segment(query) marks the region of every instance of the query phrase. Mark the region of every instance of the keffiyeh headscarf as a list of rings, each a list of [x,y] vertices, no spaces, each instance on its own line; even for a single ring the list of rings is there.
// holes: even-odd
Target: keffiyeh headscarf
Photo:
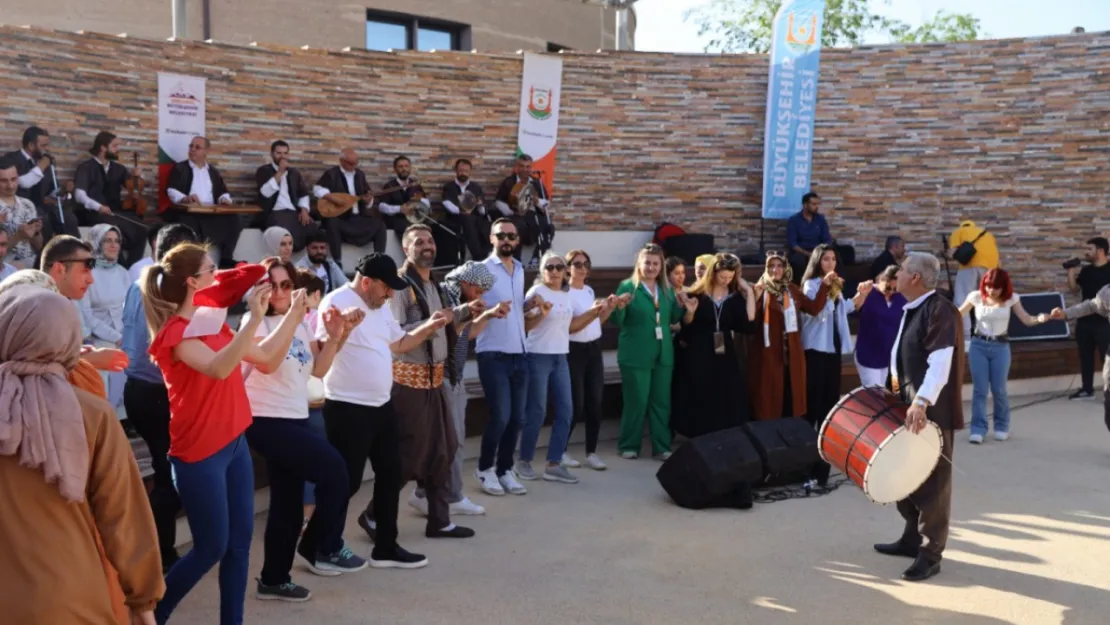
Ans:
[[[93,247],[96,260],[96,266],[100,268],[109,268],[117,266],[118,262],[118,254],[116,260],[110,260],[105,257],[102,248],[103,241],[107,234],[114,231],[122,245],[122,235],[119,229],[115,226],[105,223],[101,223],[92,227],[89,234],[89,241]]]
[[[39,270],[27,269],[17,271],[2,281],[0,281],[0,294],[9,289],[22,285],[29,285],[36,286],[57,293],[59,292],[55,283],[49,275]]]
[[[460,283],[467,282],[488,291],[494,284],[494,276],[483,263],[475,261],[468,261],[447,274],[442,285],[448,296],[454,300],[454,305],[460,304],[462,299]]]

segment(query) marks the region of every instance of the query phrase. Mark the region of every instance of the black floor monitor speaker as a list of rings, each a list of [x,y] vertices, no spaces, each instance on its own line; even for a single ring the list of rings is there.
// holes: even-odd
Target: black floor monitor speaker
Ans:
[[[750,485],[759,482],[763,475],[763,461],[745,430],[741,426],[697,437],[679,447],[657,472],[658,481],[674,502],[683,508],[698,509],[713,507],[751,508]]]
[[[668,237],[664,242],[664,250],[667,257],[676,256],[681,258],[692,267],[698,255],[715,253],[714,234],[704,234],[690,233],[686,234]]]
[[[751,422],[742,426],[749,436],[762,462],[762,479],[755,485],[779,485],[804,481],[819,459],[817,434],[813,426],[802,418],[781,418],[781,419]]]

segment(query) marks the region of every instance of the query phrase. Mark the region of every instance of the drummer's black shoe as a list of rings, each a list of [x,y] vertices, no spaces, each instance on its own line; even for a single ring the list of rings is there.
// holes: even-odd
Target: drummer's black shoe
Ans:
[[[874,549],[878,552],[885,555],[909,557],[910,558],[917,558],[919,554],[919,548],[908,544],[900,540],[893,543],[883,544],[875,544]]]
[[[923,581],[939,573],[940,571],[940,560],[932,557],[922,552],[917,557],[914,562],[902,575],[902,579],[908,581]]]

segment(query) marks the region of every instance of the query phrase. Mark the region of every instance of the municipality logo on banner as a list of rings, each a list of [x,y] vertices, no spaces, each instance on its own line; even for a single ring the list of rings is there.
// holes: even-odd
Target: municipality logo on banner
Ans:
[[[770,62],[765,133],[762,209],[764,219],[786,219],[801,210],[801,197],[810,190],[821,37],[825,0],[786,0],[775,17]]]
[[[553,193],[554,172],[561,93],[562,69],[562,59],[555,55],[531,53],[526,53],[524,57],[521,87],[519,122],[517,144],[517,155],[526,154],[533,158],[533,174],[538,175],[549,193]]]
[[[527,111],[529,115],[538,120],[548,120],[552,115],[552,89],[546,88],[531,86]]]

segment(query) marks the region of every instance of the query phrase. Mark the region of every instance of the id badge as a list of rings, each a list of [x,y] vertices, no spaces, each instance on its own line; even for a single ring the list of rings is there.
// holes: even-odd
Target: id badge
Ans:
[[[784,317],[785,333],[794,333],[798,331],[798,323],[797,314],[795,311],[793,306],[784,311]]]
[[[725,339],[725,332],[718,331],[713,333],[714,353],[718,355],[722,355],[726,354]]]
[[[656,339],[659,340],[663,340],[663,330],[661,326],[657,326],[655,331]]]

